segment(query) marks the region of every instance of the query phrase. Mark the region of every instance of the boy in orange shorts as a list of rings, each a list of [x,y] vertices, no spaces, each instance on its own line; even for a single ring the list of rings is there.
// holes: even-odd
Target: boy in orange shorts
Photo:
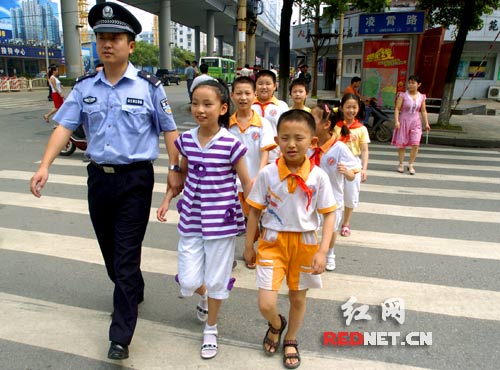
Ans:
[[[248,221],[244,256],[247,264],[256,262],[259,308],[269,327],[264,338],[263,346],[266,354],[271,355],[275,354],[280,344],[281,337],[287,324],[285,317],[280,314],[277,306],[278,292],[285,276],[288,284],[290,305],[288,330],[285,335],[283,345],[283,363],[286,368],[297,368],[300,364],[300,357],[296,338],[305,314],[307,288],[321,288],[321,279],[319,275],[324,272],[327,253],[333,231],[336,205],[332,189],[327,174],[307,158],[307,149],[318,139],[314,137],[315,129],[315,121],[311,114],[302,110],[292,110],[282,114],[278,121],[276,142],[281,149],[281,157],[274,163],[262,168],[247,199],[247,203],[251,206]],[[262,216],[263,231],[258,243],[256,255],[253,245],[253,238],[263,209],[267,210]],[[321,242],[318,246],[317,232],[319,225],[317,212],[325,215]]]

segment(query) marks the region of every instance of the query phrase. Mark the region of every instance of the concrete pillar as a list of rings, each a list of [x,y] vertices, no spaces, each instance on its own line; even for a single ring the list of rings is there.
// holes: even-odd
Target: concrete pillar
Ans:
[[[233,48],[233,59],[236,60],[237,60],[238,56],[238,28],[235,24],[235,26],[233,26],[233,40],[232,44]]]
[[[160,12],[158,20],[159,24],[159,39],[160,61],[160,67],[163,68],[172,69],[171,46],[172,48],[171,18],[171,0],[162,0],[160,6]]]
[[[199,61],[199,60],[201,56],[201,49],[200,26],[195,26],[194,30],[194,34],[195,56],[195,60]]]
[[[276,53],[274,58],[273,65],[275,65],[279,64],[279,49],[276,49]]]
[[[248,34],[246,35],[247,45],[247,52],[246,63],[253,66],[255,63],[256,57],[255,59],[256,51],[256,35],[254,34]]]
[[[218,43],[217,55],[222,57],[223,56],[224,56],[223,50],[224,38],[223,36],[219,36],[217,37]]]
[[[78,7],[77,0],[61,0],[62,25],[63,29],[64,53],[67,77],[71,77],[75,78],[83,74],[83,67],[81,51],[80,35],[79,30]]]
[[[215,19],[214,12],[212,11],[207,11],[207,56],[212,56],[214,51],[215,26]]]
[[[267,69],[269,68],[270,48],[270,43],[268,42],[265,43],[264,57],[264,61],[263,63],[265,67],[263,67]]]

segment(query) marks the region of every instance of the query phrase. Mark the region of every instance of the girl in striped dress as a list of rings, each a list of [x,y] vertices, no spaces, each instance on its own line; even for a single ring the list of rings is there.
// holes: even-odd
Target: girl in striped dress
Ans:
[[[236,236],[246,230],[236,184],[236,175],[240,179],[246,197],[250,191],[251,183],[243,157],[248,149],[224,127],[228,126],[230,96],[226,85],[221,81],[205,81],[194,88],[191,111],[199,126],[182,134],[175,143],[182,157],[180,171],[185,177],[183,197],[176,205],[180,215],[178,229],[180,236],[178,247],[178,279],[182,296],[191,296],[195,293],[199,294],[200,298],[197,308],[197,316],[200,321],[206,321],[200,356],[205,359],[213,358],[217,353],[217,318],[222,301],[227,298],[232,287],[231,274],[235,248]],[[158,221],[166,222],[165,216],[172,197],[172,192],[168,190],[165,198],[157,212]]]

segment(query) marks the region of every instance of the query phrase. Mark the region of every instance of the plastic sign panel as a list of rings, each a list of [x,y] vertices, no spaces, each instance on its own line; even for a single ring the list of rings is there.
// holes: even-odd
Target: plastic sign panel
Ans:
[[[406,91],[406,82],[408,75],[408,64],[410,48],[410,40],[388,39],[384,40],[367,40],[364,42],[363,63],[363,72],[362,93],[364,96],[375,97],[379,106],[386,108],[393,108],[395,104],[396,93]]]
[[[359,35],[369,35],[392,34],[407,34],[424,33],[425,16],[425,12],[421,11],[416,11],[414,12],[402,12],[386,13],[364,14],[360,15],[359,26]]]

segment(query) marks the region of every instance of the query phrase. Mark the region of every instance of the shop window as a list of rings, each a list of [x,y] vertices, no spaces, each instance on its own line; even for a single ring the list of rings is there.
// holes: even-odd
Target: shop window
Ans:
[[[492,54],[488,54],[488,55],[484,60],[476,54],[477,55],[471,55],[463,54],[459,63],[457,74],[457,79],[469,79],[473,77],[475,79],[492,80],[493,78],[495,64],[495,60],[496,56]]]
[[[344,58],[343,67],[343,76],[348,77],[361,76],[361,72],[362,58],[361,56],[348,56]]]

